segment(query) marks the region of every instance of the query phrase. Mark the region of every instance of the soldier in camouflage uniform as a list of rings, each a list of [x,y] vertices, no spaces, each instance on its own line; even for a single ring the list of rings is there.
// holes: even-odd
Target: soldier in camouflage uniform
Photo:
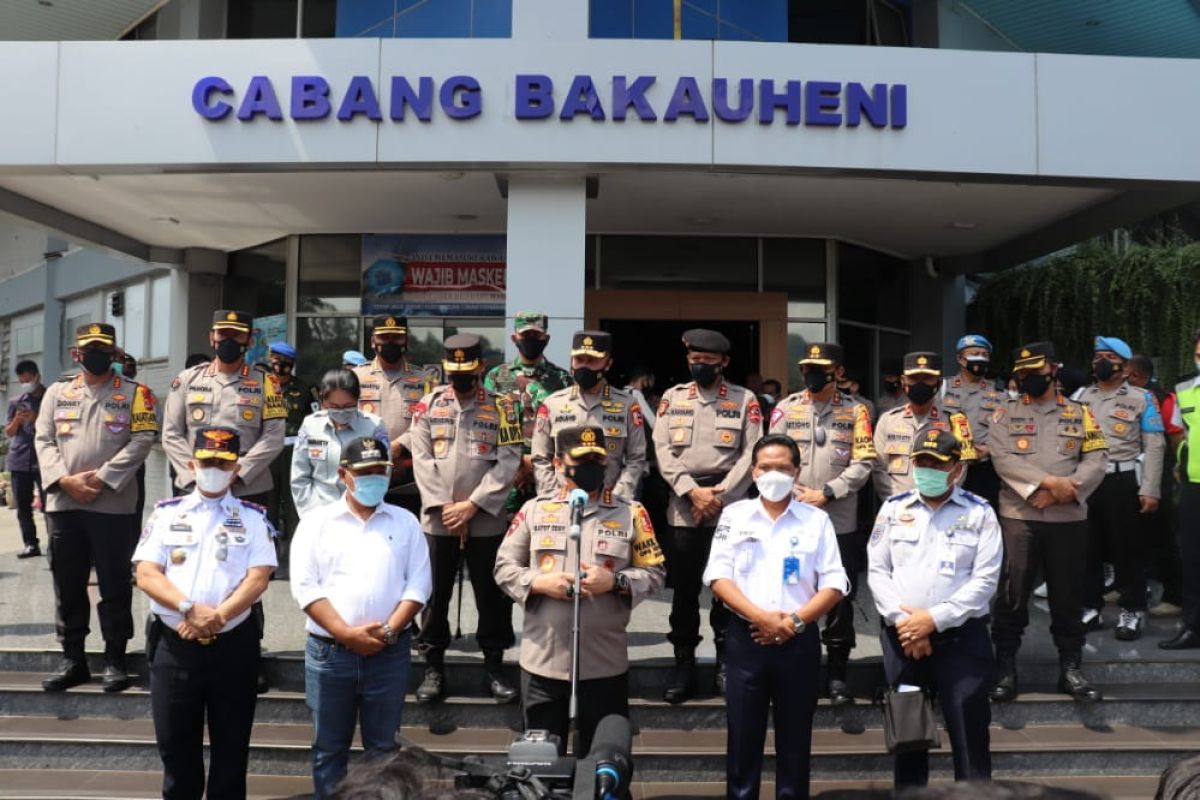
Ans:
[[[549,341],[547,316],[539,312],[520,312],[515,316],[512,340],[518,349],[518,355],[513,361],[495,366],[485,376],[484,385],[487,390],[511,397],[520,415],[523,435],[522,463],[518,470],[515,483],[507,501],[506,510],[513,514],[528,500],[536,495],[531,448],[537,410],[549,395],[572,384],[569,372],[546,359],[542,354]]]

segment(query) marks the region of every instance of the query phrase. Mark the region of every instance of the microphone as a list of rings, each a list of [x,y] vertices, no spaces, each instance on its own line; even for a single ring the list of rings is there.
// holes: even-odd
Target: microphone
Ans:
[[[569,533],[572,538],[577,538],[580,532],[582,521],[582,514],[588,500],[588,493],[576,487],[568,494],[568,500],[570,511],[570,529]]]
[[[595,763],[595,800],[620,800],[628,796],[633,775],[632,746],[632,733],[629,719],[617,714],[610,714],[602,719],[596,729],[588,756],[588,760]]]

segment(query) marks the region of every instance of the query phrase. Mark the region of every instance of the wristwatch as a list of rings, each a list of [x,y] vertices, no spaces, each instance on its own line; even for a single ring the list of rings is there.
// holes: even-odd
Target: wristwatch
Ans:
[[[823,486],[822,493],[827,501],[832,501],[836,499],[836,495],[833,489],[827,484]]]
[[[182,617],[186,618],[194,606],[194,602],[189,599],[183,599],[178,605],[178,611]]]
[[[790,618],[794,626],[795,633],[798,635],[804,633],[806,626],[805,621],[797,614],[793,612],[790,616]]]
[[[627,575],[621,572],[616,572],[614,578],[612,592],[615,594],[622,594],[628,592],[630,589],[630,581]]]
[[[382,632],[384,636],[384,640],[387,645],[395,645],[398,641],[400,633],[394,631],[390,624],[385,623],[382,627]]]

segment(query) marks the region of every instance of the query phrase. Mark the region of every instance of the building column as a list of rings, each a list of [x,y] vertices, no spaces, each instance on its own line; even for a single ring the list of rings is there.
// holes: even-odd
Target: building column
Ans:
[[[511,331],[515,315],[522,311],[539,311],[549,315],[551,340],[545,356],[565,368],[568,364],[571,333],[584,327],[586,192],[584,178],[512,177],[508,186],[507,239],[506,330]],[[516,351],[510,340],[506,340],[506,358],[515,358]]]

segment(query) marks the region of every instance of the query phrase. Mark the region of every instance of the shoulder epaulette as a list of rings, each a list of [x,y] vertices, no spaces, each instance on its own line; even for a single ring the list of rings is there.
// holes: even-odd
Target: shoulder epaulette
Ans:
[[[238,498],[243,506],[261,513],[265,517],[268,513],[266,507],[254,502],[253,502]]]
[[[969,500],[979,505],[990,506],[990,503],[984,498],[970,491],[964,489],[960,489],[961,493]]]
[[[185,498],[185,494],[180,496],[167,498],[160,500],[155,503],[155,508],[163,508],[180,503]]]
[[[886,502],[890,502],[899,500],[913,495],[916,490],[909,490],[901,493],[887,498]]]

